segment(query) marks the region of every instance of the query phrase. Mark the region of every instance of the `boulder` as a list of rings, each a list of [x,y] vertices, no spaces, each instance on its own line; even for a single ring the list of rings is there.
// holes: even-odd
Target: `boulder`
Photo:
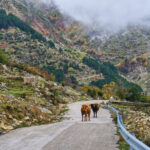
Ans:
[[[35,86],[36,85],[35,81],[35,77],[24,77],[24,84],[28,84],[32,86]]]
[[[2,123],[1,121],[0,128],[4,130],[9,131],[13,129],[13,126],[9,125],[5,125],[3,121]]]
[[[24,118],[25,121],[26,119],[26,121],[31,119],[27,116],[27,117]]]
[[[43,107],[39,107],[39,108],[41,111],[41,112],[49,114],[52,114],[52,111],[48,110],[48,109]]]

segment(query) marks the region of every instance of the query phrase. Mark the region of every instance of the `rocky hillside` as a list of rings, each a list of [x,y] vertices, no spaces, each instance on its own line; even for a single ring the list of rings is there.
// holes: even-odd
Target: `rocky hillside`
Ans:
[[[67,47],[74,49],[79,48],[80,50],[83,44],[86,47],[88,36],[87,38],[89,31],[87,27],[84,31],[85,26],[84,26],[80,23],[72,19],[72,18],[61,13],[57,7],[53,2],[48,5],[47,5],[43,3],[39,0],[34,1],[32,0],[2,0],[0,3],[0,8],[4,9],[8,12],[6,13],[11,13],[17,16],[22,20],[27,23],[31,26],[37,31],[41,33],[46,39],[50,39],[62,46]]]
[[[70,83],[72,82],[71,77],[74,77],[77,81],[81,79],[84,76],[91,76],[95,74],[96,74],[96,72],[88,67],[88,66],[82,63],[82,60],[85,55],[86,57],[86,53],[72,49],[52,48],[44,42],[32,39],[30,36],[18,29],[12,28],[6,30],[2,29],[0,33],[1,40],[0,41],[0,47],[7,55],[11,60],[11,61],[16,63],[18,64],[22,64],[39,68],[43,70],[47,70],[49,73],[53,73],[56,77],[56,81],[60,82],[66,80]]]
[[[19,67],[7,66],[0,63],[0,134],[7,132],[15,128],[41,124],[50,123],[55,121],[59,121],[61,118],[61,114],[63,114],[67,109],[65,104],[76,101],[85,100],[91,99],[89,97],[80,92],[75,90],[70,87],[65,86],[65,87],[58,84],[52,81],[48,81],[44,78],[38,75],[27,72],[29,71],[24,71],[18,68]]]
[[[150,34],[149,27],[143,26],[129,26],[129,27],[121,31],[116,34],[114,34],[107,36],[102,40],[100,39],[102,38],[95,38],[95,47],[97,47],[97,49],[100,49],[101,53],[100,59],[107,59],[117,66],[122,73],[126,76],[128,80],[135,82],[142,86],[142,87],[146,93],[150,92],[149,84],[149,80],[150,68],[149,70],[150,64],[150,52],[149,48],[150,40]]]
[[[117,64],[117,66],[121,72],[123,72],[126,76],[127,74],[127,79],[137,83],[142,87],[145,92],[149,95],[150,91],[150,86],[149,88],[150,81],[149,83],[150,75],[150,68],[149,57],[144,55],[139,56],[128,59],[124,60]]]
[[[1,30],[0,35],[0,48],[11,57],[12,62],[19,64],[22,64],[37,67],[43,70],[47,70],[50,73],[54,73],[56,81],[60,82],[65,80],[69,82],[69,83],[81,81],[83,76],[89,77],[95,75],[95,71],[91,69],[86,65],[82,64],[82,59],[87,53],[83,51],[74,49],[67,47],[73,47],[64,40],[62,41],[56,39],[62,37],[60,36],[67,32],[63,32],[59,29],[60,35],[56,35],[58,28],[54,21],[48,20],[51,24],[52,28],[49,25],[49,29],[51,32],[53,27],[55,30],[55,36],[50,33],[46,33],[49,35],[53,35],[53,37],[48,37],[37,29],[37,24],[32,25],[32,27],[28,25],[28,21],[22,17],[17,14],[19,13],[11,14],[15,12],[14,9],[10,10],[8,6],[13,4],[12,8],[16,7],[16,9],[19,9],[16,1],[8,1],[8,3],[2,1],[1,4],[5,10],[1,10],[0,14],[3,21],[0,25]],[[25,4],[31,9],[30,12],[33,16],[39,14],[36,12],[31,12],[33,11],[30,7],[31,4]],[[50,8],[49,17],[52,17],[54,12],[53,8]],[[63,18],[60,13],[56,12],[60,22],[64,22],[60,18]],[[32,16],[26,16],[26,13],[21,11],[28,19]],[[24,3],[18,0],[23,6]],[[44,15],[45,13],[40,12]],[[40,2],[40,6],[42,5]],[[46,16],[44,16],[46,20]],[[18,15],[19,17],[15,16]],[[38,8],[33,9],[39,9]],[[47,6],[42,6],[45,7]]]

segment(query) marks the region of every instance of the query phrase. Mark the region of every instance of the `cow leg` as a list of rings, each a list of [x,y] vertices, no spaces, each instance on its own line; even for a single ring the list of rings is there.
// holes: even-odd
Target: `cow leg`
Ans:
[[[83,113],[82,115],[82,122],[83,120]]]
[[[87,114],[85,114],[85,121],[87,121]]]
[[[89,122],[90,120],[90,114],[88,114]]]
[[[96,119],[97,117],[97,111],[96,113]]]

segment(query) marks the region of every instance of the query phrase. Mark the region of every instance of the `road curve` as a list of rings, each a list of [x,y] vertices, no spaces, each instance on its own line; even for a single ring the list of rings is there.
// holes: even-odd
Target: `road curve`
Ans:
[[[89,101],[87,102],[79,102],[71,104],[68,105],[70,110],[68,112],[65,116],[65,120],[61,122],[53,124],[45,125],[19,129],[12,131],[7,134],[0,136],[0,150],[118,150],[117,146],[118,137],[116,134],[116,128],[114,124],[110,115],[109,111],[101,108],[98,114],[98,118],[97,119],[93,118],[93,112],[91,115],[91,121],[89,122],[81,122],[81,118],[80,109],[82,104],[87,103],[91,103],[96,102],[94,101]],[[97,102],[101,102],[102,101],[95,101]]]

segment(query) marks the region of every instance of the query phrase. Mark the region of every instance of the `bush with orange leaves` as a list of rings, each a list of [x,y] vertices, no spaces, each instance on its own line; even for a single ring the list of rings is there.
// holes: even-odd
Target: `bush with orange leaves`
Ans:
[[[34,74],[40,75],[41,76],[47,80],[51,80],[54,81],[55,79],[55,75],[47,73],[49,72],[47,71],[41,70],[32,66],[27,66],[27,68],[26,68],[28,72],[30,72]]]
[[[102,96],[102,92],[101,89],[98,88],[98,87],[86,85],[82,87],[82,90],[90,96],[94,98],[98,97],[99,95],[101,97]]]
[[[116,97],[116,91],[118,88],[118,87],[115,82],[110,82],[109,84],[105,84],[102,89],[103,98],[106,99],[110,99],[111,96]]]

